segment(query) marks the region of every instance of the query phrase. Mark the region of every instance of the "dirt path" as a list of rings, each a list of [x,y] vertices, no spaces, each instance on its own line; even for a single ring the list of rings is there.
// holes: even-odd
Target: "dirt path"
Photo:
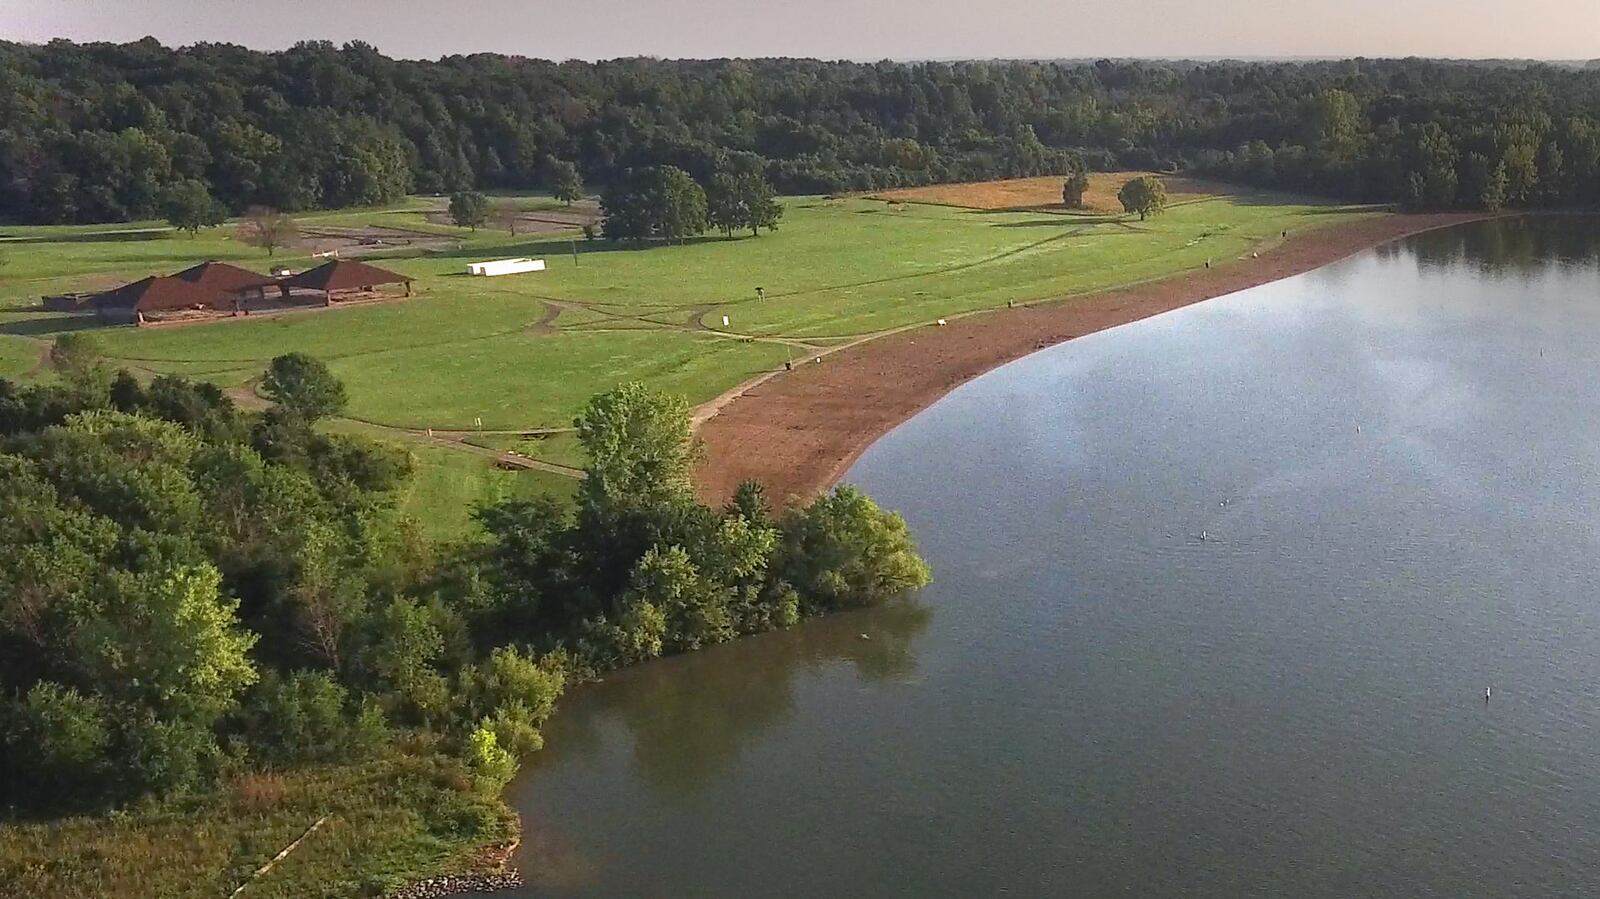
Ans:
[[[806,499],[830,487],[873,441],[961,384],[1004,363],[1073,338],[1318,268],[1373,246],[1408,235],[1485,217],[1463,214],[1391,215],[1317,229],[1258,249],[1260,255],[1098,294],[985,312],[950,321],[946,327],[918,326],[857,340],[816,354],[818,362],[756,377],[697,409],[696,419],[707,453],[696,479],[703,499],[718,504],[744,479],[758,479],[775,499]]]

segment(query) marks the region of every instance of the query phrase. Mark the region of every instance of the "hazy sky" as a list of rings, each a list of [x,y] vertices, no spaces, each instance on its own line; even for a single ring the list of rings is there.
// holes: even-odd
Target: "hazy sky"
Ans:
[[[482,50],[559,59],[646,55],[686,57],[790,55],[861,59],[911,58],[1162,56],[1404,56],[1587,58],[1600,54],[1600,0],[965,0],[437,0],[0,0],[0,37],[38,42],[53,38],[125,41],[151,35],[170,45],[216,40],[275,50],[302,39],[365,40],[391,56],[420,57]]]

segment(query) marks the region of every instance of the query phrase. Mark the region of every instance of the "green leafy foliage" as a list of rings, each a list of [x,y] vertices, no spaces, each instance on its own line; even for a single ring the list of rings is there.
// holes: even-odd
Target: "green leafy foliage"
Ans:
[[[262,382],[262,392],[275,402],[310,422],[342,412],[347,400],[344,387],[322,361],[302,353],[290,353],[273,359]]]
[[[1480,196],[1460,189],[1471,152],[1507,168],[1508,204],[1593,205],[1600,196],[1600,146],[1593,100],[1600,71],[1409,60],[1170,63],[1139,61],[862,64],[781,59],[741,61],[735,78],[726,61],[630,60],[560,64],[485,54],[429,62],[385,58],[365,44],[307,41],[280,52],[55,41],[42,45],[6,44],[0,58],[0,107],[8,110],[0,156],[0,207],[29,221],[57,223],[138,220],[166,216],[170,185],[198,181],[232,214],[260,205],[286,211],[389,203],[411,190],[448,194],[484,186],[525,190],[542,187],[569,201],[583,182],[615,186],[632,170],[672,164],[706,185],[730,156],[748,154],[780,191],[791,194],[861,191],[924,183],[1070,173],[1079,155],[1092,169],[1194,170],[1268,186],[1367,201],[1477,204]],[[1454,152],[1441,154],[1426,131],[1439,127]],[[641,238],[619,220],[611,222],[616,237]]]
[[[168,184],[164,189],[162,204],[164,219],[177,230],[189,232],[192,237],[202,228],[220,225],[226,217],[226,211],[212,196],[208,187],[204,182],[191,178],[187,178]]]
[[[710,226],[706,192],[685,170],[669,165],[627,171],[601,198],[604,217],[602,227],[605,237],[614,240],[662,239],[672,242],[703,233]]]
[[[572,162],[551,157],[544,162],[543,178],[553,197],[567,205],[582,197],[583,185],[578,167]]]
[[[1164,184],[1159,178],[1152,176],[1143,176],[1129,180],[1123,185],[1117,197],[1127,213],[1137,213],[1142,221],[1154,214],[1158,214],[1164,211],[1168,202],[1168,195]]]
[[[169,377],[143,384],[125,371],[108,376],[88,343],[61,346],[62,382],[23,387],[0,381],[0,576],[0,787],[13,805],[36,814],[98,810],[156,796],[177,816],[202,816],[238,783],[265,784],[287,771],[308,791],[318,766],[375,767],[412,780],[385,788],[406,805],[396,839],[462,847],[506,836],[507,819],[495,796],[515,774],[518,758],[543,746],[542,728],[571,679],[797,622],[802,614],[870,604],[927,582],[903,522],[847,487],[802,509],[774,515],[757,485],[745,485],[724,510],[698,503],[689,478],[695,454],[686,402],[632,383],[593,398],[576,422],[590,468],[575,507],[547,498],[503,502],[477,511],[483,534],[461,547],[428,547],[394,511],[394,494],[408,478],[409,464],[355,437],[319,433],[308,422],[338,410],[343,388],[315,358],[276,359],[263,387],[280,405],[260,413],[240,411],[216,389]],[[373,874],[325,888],[332,896],[389,887],[384,861],[363,856],[350,864]],[[348,795],[316,793],[331,808],[350,808]],[[38,883],[37,870],[11,871],[0,852],[0,871]]]
[[[452,195],[449,202],[448,211],[452,221],[457,225],[475,230],[488,220],[490,212],[490,202],[484,194],[476,191],[461,191]]]

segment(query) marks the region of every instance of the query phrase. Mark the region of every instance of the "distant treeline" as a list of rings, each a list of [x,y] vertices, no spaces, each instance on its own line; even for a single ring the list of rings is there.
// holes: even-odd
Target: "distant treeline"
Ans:
[[[34,223],[132,220],[161,214],[167,193],[201,184],[229,211],[260,204],[288,210],[388,202],[406,192],[542,188],[564,162],[576,163],[586,184],[609,185],[632,167],[674,165],[706,184],[716,171],[756,164],[782,193],[826,192],[1064,172],[1080,157],[1092,169],[1128,168],[1201,172],[1270,187],[1427,208],[1595,204],[1600,197],[1600,71],[1541,65],[1506,67],[1410,60],[1296,63],[1000,62],[869,64],[788,59],[685,61],[642,59],[561,63],[485,54],[421,61],[391,60],[366,44],[303,43],[274,54],[214,43],[173,50],[151,39],[131,44],[0,44],[0,214]]]

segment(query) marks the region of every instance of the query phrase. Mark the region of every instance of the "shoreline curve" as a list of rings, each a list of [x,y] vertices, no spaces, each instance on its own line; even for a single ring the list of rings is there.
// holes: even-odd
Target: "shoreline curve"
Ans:
[[[1095,293],[986,310],[950,320],[943,328],[929,323],[874,336],[824,353],[819,364],[797,364],[794,370],[772,372],[748,381],[702,407],[696,417],[705,456],[695,475],[697,492],[706,503],[721,504],[746,480],[760,481],[776,505],[804,502],[831,488],[873,442],[961,385],[1004,364],[1085,335],[1309,271],[1394,240],[1463,223],[1497,217],[1487,213],[1389,214],[1300,232],[1252,257]]]

